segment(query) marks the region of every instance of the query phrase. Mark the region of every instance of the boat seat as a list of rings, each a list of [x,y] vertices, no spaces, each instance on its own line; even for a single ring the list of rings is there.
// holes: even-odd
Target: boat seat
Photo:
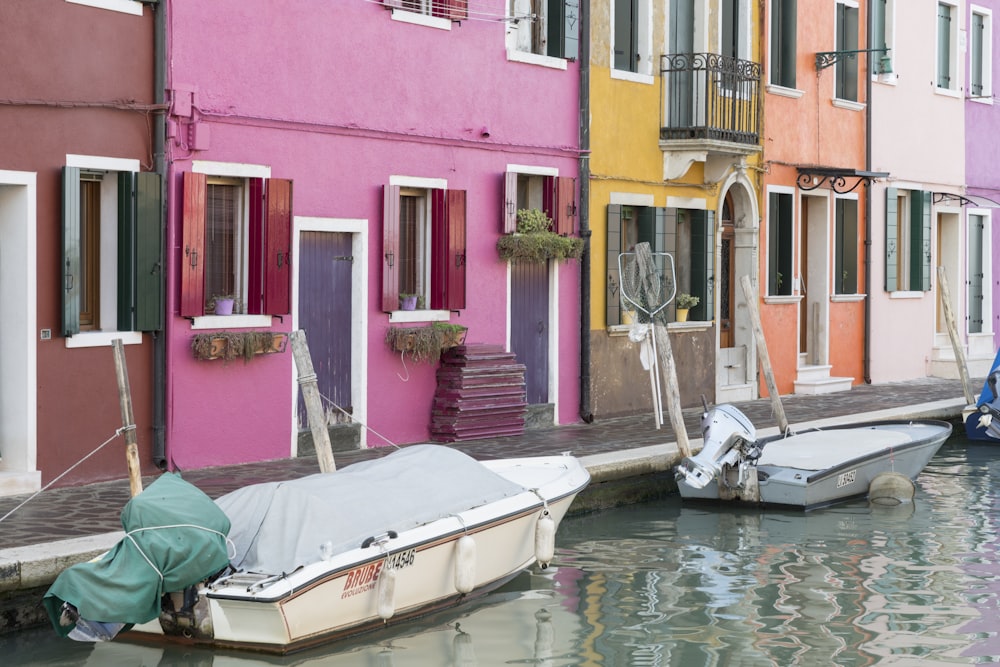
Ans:
[[[766,443],[757,466],[780,466],[812,471],[824,470],[849,460],[869,455],[884,449],[903,445],[912,441],[911,437],[902,431],[876,427],[863,427],[854,429],[836,429],[805,432]]]

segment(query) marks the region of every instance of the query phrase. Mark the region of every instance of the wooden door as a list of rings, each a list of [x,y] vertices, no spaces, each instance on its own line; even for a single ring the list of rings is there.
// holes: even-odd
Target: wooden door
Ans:
[[[525,365],[525,379],[528,404],[543,404],[548,402],[549,351],[548,347],[549,319],[548,264],[516,262],[511,265],[511,350],[516,355],[518,362]]]

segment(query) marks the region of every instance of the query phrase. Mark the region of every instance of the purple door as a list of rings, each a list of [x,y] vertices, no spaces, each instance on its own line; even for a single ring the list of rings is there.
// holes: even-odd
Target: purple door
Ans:
[[[351,375],[352,265],[353,265],[351,233],[308,231],[301,233],[299,263],[299,324],[305,334],[317,379],[319,389],[326,407],[328,424],[349,421],[344,412],[352,413]],[[305,407],[299,396],[298,421],[300,429],[308,429]]]
[[[548,391],[549,359],[548,354],[549,310],[548,263],[512,263],[511,268],[512,273],[511,284],[511,347],[519,362],[525,365],[525,379],[528,405],[548,403]]]

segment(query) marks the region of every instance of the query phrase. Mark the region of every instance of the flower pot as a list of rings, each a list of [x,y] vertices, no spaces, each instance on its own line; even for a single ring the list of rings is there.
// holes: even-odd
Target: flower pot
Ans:
[[[217,299],[215,303],[215,315],[230,315],[233,313],[234,303],[234,299]]]
[[[401,310],[412,311],[416,309],[418,297],[414,295],[415,296],[408,296],[400,298],[400,304]]]
[[[676,308],[676,322],[686,322],[688,319],[689,309]]]

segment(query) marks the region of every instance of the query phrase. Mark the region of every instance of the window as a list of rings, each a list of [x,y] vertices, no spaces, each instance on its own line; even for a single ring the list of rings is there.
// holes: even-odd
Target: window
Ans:
[[[722,7],[720,42],[720,54],[735,59],[750,60],[750,42],[752,38],[750,31],[752,24],[751,15],[751,9],[747,0],[723,0]]]
[[[512,233],[516,231],[516,212],[521,209],[540,209],[552,220],[552,231],[562,235],[568,235],[574,232],[576,212],[575,195],[575,182],[573,178],[553,175],[509,171],[505,174],[503,224],[502,233]]]
[[[424,15],[456,21],[468,18],[468,0],[382,0],[386,6],[392,8]]]
[[[770,192],[768,198],[768,295],[792,295],[793,251],[793,228],[794,224],[793,207],[793,197],[792,193]]]
[[[612,204],[608,206],[608,241],[607,322],[608,326],[628,323],[622,314],[629,309],[621,298],[621,278],[619,274],[619,253],[632,251],[637,243],[647,242],[652,253],[668,253],[673,257],[676,283],[676,293],[686,292],[700,298],[699,304],[691,309],[690,320],[710,321],[714,315],[714,253],[715,223],[714,212],[697,209],[666,208]],[[669,319],[673,319],[674,307],[672,303],[667,311]],[[662,280],[669,281],[670,277],[665,266]]]
[[[858,203],[856,199],[837,198],[835,202],[835,248],[834,271],[834,294],[856,294],[858,285]]]
[[[841,52],[858,51],[859,17],[859,11],[857,6],[853,6],[839,1],[836,5],[836,43],[835,50]],[[837,60],[835,68],[835,96],[839,99],[853,101],[858,101],[858,54],[852,53],[848,55],[841,55]]]
[[[910,191],[886,188],[886,291],[930,291],[931,269],[930,245],[931,233],[931,193],[926,191]]]
[[[207,305],[218,295],[231,294],[243,304],[243,314],[281,315],[290,313],[291,261],[291,229],[292,181],[273,178],[245,178],[237,176],[209,176],[203,173],[187,172],[184,176],[183,242],[181,268],[181,317],[196,317],[208,314]]]
[[[769,82],[773,85],[789,88],[796,88],[796,69],[795,65],[796,49],[796,0],[771,0],[770,35],[770,71]]]
[[[944,2],[939,2],[937,10],[937,62],[936,85],[939,90],[957,90],[958,83],[956,73],[957,26],[955,6]]]
[[[892,58],[894,11],[894,0],[872,0],[871,5],[873,30],[872,39],[873,51],[871,61],[873,74],[889,74],[893,73]]]
[[[63,335],[67,337],[90,331],[153,331],[161,329],[163,306],[161,234],[161,178],[158,174],[121,169],[125,167],[138,168],[138,161],[70,156],[71,165],[63,168],[62,245],[63,287]]]
[[[400,294],[416,294],[425,307],[434,310],[459,310],[465,308],[466,264],[466,192],[462,190],[447,190],[438,179],[394,178],[384,189],[382,298],[383,312],[400,310]],[[437,185],[443,187],[427,187],[430,181]]]
[[[987,100],[992,100],[992,16],[989,11],[978,7],[973,7],[971,17],[970,36],[970,94],[974,99]]]
[[[578,57],[579,49],[579,0],[509,0],[509,8],[511,20],[508,25],[509,48],[524,52],[564,59],[574,59]]]
[[[653,74],[651,49],[649,32],[649,0],[613,0],[613,34],[612,55],[613,69],[622,72],[629,72],[648,76]]]

